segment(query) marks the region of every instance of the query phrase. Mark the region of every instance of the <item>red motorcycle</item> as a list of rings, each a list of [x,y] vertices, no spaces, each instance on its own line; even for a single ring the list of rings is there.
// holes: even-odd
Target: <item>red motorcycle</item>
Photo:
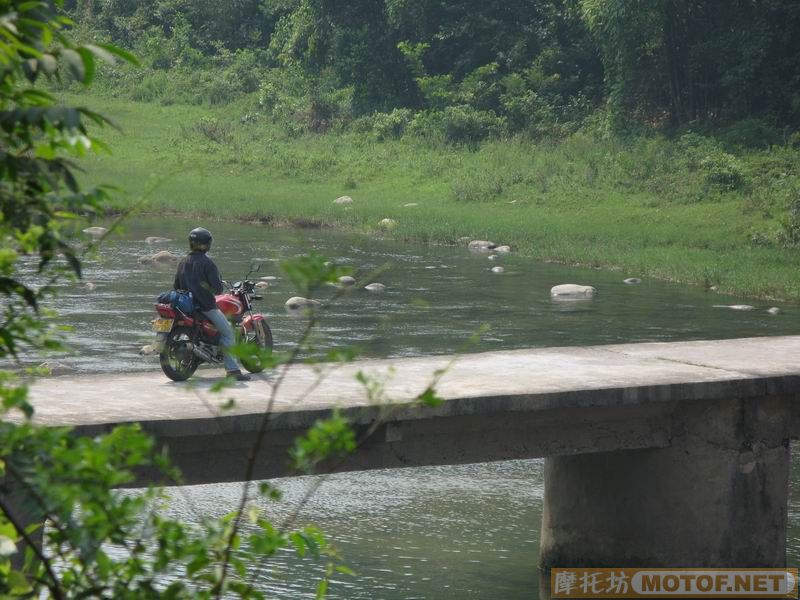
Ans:
[[[174,305],[167,303],[157,303],[155,307],[159,317],[153,321],[153,329],[157,335],[156,348],[160,348],[160,365],[164,373],[174,381],[185,381],[192,376],[201,363],[222,364],[223,354],[217,329],[199,313],[186,314]],[[227,292],[216,296],[217,307],[231,320],[240,342],[252,343],[262,350],[271,350],[273,346],[272,333],[263,315],[252,311],[252,301],[262,299],[255,291],[255,281],[246,280],[233,283]],[[265,368],[258,356],[240,358],[243,368],[252,373],[262,372]]]

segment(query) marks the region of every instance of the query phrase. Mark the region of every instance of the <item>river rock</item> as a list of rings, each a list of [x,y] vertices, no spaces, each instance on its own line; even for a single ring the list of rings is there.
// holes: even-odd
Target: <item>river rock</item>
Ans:
[[[623,281],[624,284],[631,285],[636,285],[641,284],[641,279],[637,278],[628,278]]]
[[[74,368],[64,363],[56,361],[46,361],[38,365],[38,368],[48,371],[48,375],[62,375],[71,373],[76,372]]]
[[[496,247],[496,244],[490,241],[484,240],[471,240],[468,245],[468,249],[475,252],[489,252]]]
[[[148,344],[143,346],[138,353],[141,356],[152,356],[158,354],[157,348],[153,345]]]
[[[491,269],[492,274],[493,273],[500,274],[500,273],[504,273],[505,269],[501,266],[496,266]]]
[[[766,311],[769,315],[776,316],[782,313],[781,309],[777,307],[771,307]]]
[[[353,199],[349,196],[342,196],[333,201],[335,205],[350,205],[353,203]]]
[[[714,308],[726,308],[731,310],[744,311],[751,311],[756,310],[754,306],[742,304],[735,305],[713,305]]]
[[[372,293],[381,293],[385,292],[386,288],[384,284],[375,282],[377,283],[372,283],[365,286],[364,285],[364,289]]]
[[[595,287],[575,284],[563,284],[552,287],[550,291],[551,298],[588,298],[593,296],[597,291]]]
[[[95,238],[99,238],[103,236],[108,232],[107,228],[97,226],[93,226],[82,230],[83,233],[91,237]]]
[[[146,264],[163,265],[175,263],[179,261],[180,257],[168,251],[161,251],[151,256],[140,257],[137,261],[141,264]]]
[[[265,281],[259,281],[255,283],[255,288],[260,289],[268,289],[270,286],[269,282]]]
[[[356,283],[356,279],[351,276],[343,276],[338,278],[339,285],[343,287],[353,287]]]
[[[302,319],[306,318],[320,307],[321,303],[315,300],[299,297],[293,297],[285,302],[285,309],[289,317],[295,319]]]
[[[173,241],[171,239],[162,237],[154,236],[146,237],[144,242],[151,245],[155,244],[166,243]]]
[[[487,257],[489,261],[495,261],[499,258],[498,255],[492,254]]]
[[[384,218],[378,224],[381,229],[388,230],[395,228],[397,226],[397,222],[390,218]]]
[[[502,245],[494,248],[494,252],[499,253],[510,253],[512,248],[508,245]]]
[[[83,287],[88,291],[92,291],[96,290],[97,286],[95,283],[91,282],[86,282]]]

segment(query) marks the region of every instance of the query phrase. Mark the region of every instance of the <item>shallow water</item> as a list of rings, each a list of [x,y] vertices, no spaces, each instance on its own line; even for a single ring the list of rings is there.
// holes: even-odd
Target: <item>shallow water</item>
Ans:
[[[463,248],[415,246],[329,231],[279,230],[258,226],[216,223],[213,254],[227,280],[244,276],[253,258],[264,263],[259,276],[278,276],[258,307],[267,313],[278,346],[290,347],[303,325],[284,316],[283,302],[295,293],[278,268],[279,261],[313,250],[365,273],[387,266],[377,279],[388,286],[385,295],[355,290],[324,315],[318,345],[323,348],[357,344],[365,356],[386,357],[449,353],[459,350],[484,323],[492,329],[467,351],[648,341],[672,341],[800,333],[799,307],[779,304],[784,313],[773,318],[764,311],[775,304],[751,301],[758,309],[747,313],[713,306],[749,302],[696,289],[650,280],[631,287],[622,280],[637,275],[537,263],[511,254],[492,262]],[[536,598],[538,589],[537,554],[543,490],[542,460],[436,467],[344,474],[328,477],[298,517],[298,524],[315,523],[327,533],[359,577],[337,576],[329,597],[343,599]],[[97,286],[90,291],[77,284],[64,285],[57,304],[64,322],[76,328],[69,338],[75,354],[57,359],[82,372],[116,372],[157,369],[156,361],[137,356],[138,348],[150,341],[149,324],[154,296],[171,286],[174,268],[160,270],[138,264],[136,258],[163,248],[183,254],[185,233],[196,224],[176,220],[143,219],[129,224],[127,230],[86,264],[86,279]],[[325,567],[284,552],[255,575],[275,598],[310,598]],[[174,489],[171,511],[191,522],[200,514],[222,514],[234,507],[240,485],[214,485]],[[791,483],[789,565],[800,564],[800,452],[795,448]],[[264,507],[280,523],[316,478],[278,480],[286,501]],[[596,298],[588,302],[554,303],[549,298],[549,287],[562,283],[592,284],[599,290]],[[178,241],[160,246],[147,246],[142,239],[158,234]],[[498,263],[506,269],[501,275],[489,272]]]
[[[324,315],[317,343],[320,348],[358,345],[364,356],[390,357],[535,347],[725,338],[800,333],[800,308],[778,303],[785,312],[774,318],[765,311],[775,303],[750,302],[758,309],[747,313],[713,306],[748,302],[695,288],[648,280],[639,285],[624,285],[623,279],[638,275],[539,263],[511,254],[490,262],[485,255],[471,253],[464,248],[411,245],[324,230],[285,230],[253,225],[215,223],[213,255],[225,279],[234,280],[245,276],[254,258],[263,264],[258,276],[278,276],[257,307],[267,314],[277,345],[288,347],[299,337],[303,324],[286,318],[283,303],[296,294],[278,266],[281,261],[312,250],[357,270],[362,275],[385,269],[376,279],[387,285],[386,293],[377,295],[358,289],[342,299]],[[156,268],[139,264],[136,259],[162,249],[183,255],[185,235],[194,223],[177,220],[144,219],[129,223],[126,231],[103,247],[98,256],[85,262],[85,281],[95,285],[91,291],[82,283],[63,285],[56,307],[74,331],[68,338],[75,355],[60,360],[81,372],[114,372],[157,369],[156,361],[138,356],[137,351],[152,338],[149,330],[155,296],[172,285],[175,267]],[[594,300],[579,302],[553,302],[548,294],[551,286],[563,283],[595,285],[599,293]],[[146,236],[163,236],[177,241],[153,246],[143,243]],[[483,325],[491,327],[478,344],[464,346]],[[495,275],[490,268],[502,265],[506,272]]]

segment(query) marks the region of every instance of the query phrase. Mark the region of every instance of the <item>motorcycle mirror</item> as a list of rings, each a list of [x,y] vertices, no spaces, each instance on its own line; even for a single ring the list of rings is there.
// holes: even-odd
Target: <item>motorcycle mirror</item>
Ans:
[[[262,263],[258,262],[255,262],[251,263],[249,272],[247,274],[244,279],[248,279],[249,277],[252,273],[256,273],[260,271]]]

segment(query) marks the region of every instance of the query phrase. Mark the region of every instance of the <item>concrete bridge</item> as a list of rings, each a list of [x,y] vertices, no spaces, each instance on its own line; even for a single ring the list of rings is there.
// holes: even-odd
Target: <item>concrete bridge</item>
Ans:
[[[435,371],[449,366],[449,357],[363,361],[329,370],[321,384],[319,368],[294,367],[280,390],[256,470],[257,479],[288,475],[286,449],[315,420],[337,406],[363,429],[383,418],[387,419],[357,454],[335,468],[340,471],[546,457],[540,564],[545,569],[555,566],[785,567],[789,457],[789,440],[800,435],[800,336],[677,343],[660,343],[542,349],[465,355],[452,364],[436,389],[446,402],[436,409],[402,406],[427,387]],[[168,448],[173,461],[182,469],[187,484],[240,480],[273,385],[267,378],[235,386],[219,396],[208,393],[211,371],[191,385],[171,383],[159,373],[41,379],[31,390],[41,424],[74,426],[79,434],[94,435],[120,423],[138,422]],[[354,376],[359,370],[384,379],[391,368],[394,372],[385,383],[386,396],[401,405],[391,412],[370,404]],[[217,415],[214,408],[228,397],[236,397],[237,409]],[[142,473],[141,484],[156,482],[152,473]]]

